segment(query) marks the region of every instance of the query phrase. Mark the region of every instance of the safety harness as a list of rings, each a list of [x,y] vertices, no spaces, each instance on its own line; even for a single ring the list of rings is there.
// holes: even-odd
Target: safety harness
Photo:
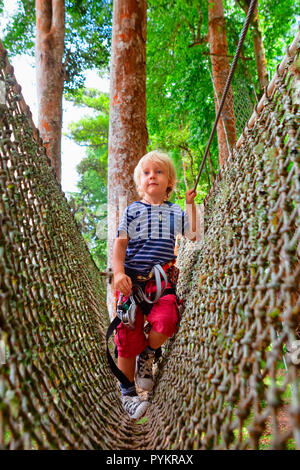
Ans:
[[[106,334],[106,345],[107,359],[110,366],[111,370],[124,387],[128,388],[132,384],[117,366],[110,353],[108,343],[110,337],[121,322],[130,329],[134,329],[137,306],[141,308],[144,315],[148,316],[154,304],[163,296],[170,294],[175,294],[178,306],[183,303],[176,294],[176,287],[179,271],[175,264],[171,262],[163,266],[159,264],[154,265],[150,272],[145,276],[139,274],[135,271],[128,269],[125,270],[126,274],[132,279],[132,290],[130,296],[123,302],[124,295],[120,294],[116,309],[116,316],[110,324]],[[153,299],[149,298],[145,292],[146,283],[151,280],[155,280],[156,286],[155,294]],[[171,287],[167,288],[169,282]],[[164,280],[164,286],[161,285]]]

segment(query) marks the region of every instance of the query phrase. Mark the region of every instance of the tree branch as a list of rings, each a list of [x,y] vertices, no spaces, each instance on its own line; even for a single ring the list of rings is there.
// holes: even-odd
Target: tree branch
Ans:
[[[203,51],[202,54],[205,55],[209,55],[221,57],[227,57],[231,58],[235,57],[233,55],[229,55],[223,54],[212,53],[208,51]],[[239,57],[243,60],[254,60],[251,57],[247,57],[241,56]],[[191,47],[190,45],[189,47]]]
[[[194,159],[192,154],[188,146],[184,144],[179,144],[179,147],[184,150],[186,151],[189,156],[190,160],[191,173],[193,180],[194,178],[193,167]]]
[[[208,35],[206,35],[201,38],[197,38],[197,40],[193,42],[193,43],[188,46],[189,48],[194,46],[204,44],[204,43],[208,43]]]

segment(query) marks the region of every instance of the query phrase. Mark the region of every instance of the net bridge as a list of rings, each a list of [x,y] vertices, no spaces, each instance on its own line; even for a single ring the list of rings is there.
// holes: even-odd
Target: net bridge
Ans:
[[[0,445],[2,449],[175,449],[300,449],[300,405],[299,382],[300,344],[300,263],[300,159],[298,150],[299,136],[299,34],[297,34],[253,114],[246,125],[228,160],[219,173],[204,203],[204,234],[198,243],[181,240],[177,262],[181,271],[178,290],[186,303],[178,333],[164,345],[162,357],[155,371],[155,383],[146,417],[134,423],[122,413],[119,386],[106,361],[105,333],[109,322],[106,305],[105,285],[81,235],[66,198],[55,178],[40,138],[4,50],[0,46],[0,157],[0,353],[1,363],[0,392]]]

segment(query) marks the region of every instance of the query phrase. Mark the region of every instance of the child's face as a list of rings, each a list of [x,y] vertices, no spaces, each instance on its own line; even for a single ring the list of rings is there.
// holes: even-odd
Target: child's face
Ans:
[[[146,197],[154,197],[158,198],[160,197],[163,199],[166,195],[166,191],[169,184],[169,180],[167,170],[165,167],[155,162],[149,161],[145,162],[142,168],[141,179],[140,181],[141,187]]]

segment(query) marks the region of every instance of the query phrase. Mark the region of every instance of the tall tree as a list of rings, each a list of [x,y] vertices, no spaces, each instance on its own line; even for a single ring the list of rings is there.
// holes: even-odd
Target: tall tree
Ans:
[[[263,42],[262,33],[258,12],[258,5],[256,5],[253,17],[252,18],[251,23],[252,29],[251,27],[254,48],[256,64],[259,83],[260,89],[260,94],[262,94],[265,88],[268,84],[268,79],[267,64],[264,46]],[[237,2],[244,10],[247,14],[250,4],[250,0],[237,0]]]
[[[36,0],[36,65],[37,87],[38,109],[38,127],[46,149],[47,154],[50,159],[59,183],[61,179],[61,138],[62,116],[62,98],[65,74],[64,66],[62,62],[64,51],[65,17],[65,0]]]
[[[217,112],[225,86],[226,81],[229,71],[228,47],[227,43],[226,26],[223,4],[223,0],[208,0],[209,19],[208,26],[208,35],[215,92],[215,107]],[[233,104],[233,96],[231,87],[230,87],[217,128],[219,155],[219,162],[221,167],[229,155],[228,145],[230,148],[235,144],[236,136],[235,120]]]
[[[65,54],[64,61],[66,65],[66,79],[64,85],[64,90],[69,92],[83,86],[84,82],[84,70],[97,68],[95,69],[101,70],[107,67],[110,52],[111,32],[112,0],[65,0]],[[24,54],[33,55],[35,50],[35,29],[36,19],[35,0],[15,0],[18,7],[9,19],[3,31],[2,41],[10,57],[19,54]],[[0,8],[3,8],[3,0],[0,0]]]
[[[133,201],[137,196],[133,180],[133,170],[140,158],[146,151],[148,136],[146,122],[146,30],[147,4],[146,0],[114,0],[113,21],[112,46],[111,56],[109,141],[108,158],[108,268],[111,268],[111,260],[112,248],[118,222],[120,198],[126,198],[125,205]],[[107,303],[111,305],[109,298]]]
[[[101,70],[107,66],[110,45],[111,25],[111,0],[57,0],[16,0],[18,5],[17,12],[13,14],[4,30],[4,44],[11,55],[22,53],[32,54],[35,49],[36,57],[39,128],[57,177],[59,182],[61,175],[61,159],[60,155],[62,112],[62,96],[63,90],[73,92],[84,84],[84,78],[83,73],[85,69],[97,68]],[[34,39],[34,24],[36,24],[36,43]],[[3,8],[3,0],[0,0],[0,8]]]

